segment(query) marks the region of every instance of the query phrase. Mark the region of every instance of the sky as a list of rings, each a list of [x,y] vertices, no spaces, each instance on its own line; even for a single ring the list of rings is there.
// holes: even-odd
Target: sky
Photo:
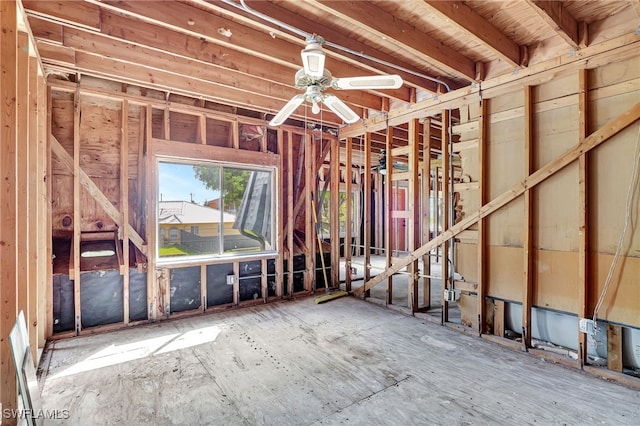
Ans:
[[[159,162],[159,200],[166,201],[191,201],[193,196],[193,202],[201,205],[206,201],[214,199],[219,197],[219,191],[214,191],[207,189],[201,181],[197,179],[191,165],[173,163]]]

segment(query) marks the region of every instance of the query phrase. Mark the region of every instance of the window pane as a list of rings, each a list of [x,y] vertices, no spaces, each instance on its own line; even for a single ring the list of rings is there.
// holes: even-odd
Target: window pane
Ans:
[[[270,172],[260,171],[251,171],[244,169],[233,169],[225,168],[224,175],[224,193],[223,198],[225,206],[230,206],[230,212],[236,216],[232,226],[225,226],[224,233],[224,252],[250,252],[272,249],[272,178]]]
[[[272,186],[273,176],[272,172],[239,168],[229,168],[218,165],[187,164],[159,162],[158,241],[158,253],[161,258],[197,256],[218,256],[224,254],[255,252],[273,249],[272,238]]]

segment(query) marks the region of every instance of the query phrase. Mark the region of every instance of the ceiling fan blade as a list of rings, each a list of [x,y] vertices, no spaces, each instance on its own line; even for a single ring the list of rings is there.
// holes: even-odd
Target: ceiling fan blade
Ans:
[[[313,77],[322,77],[324,72],[325,54],[321,46],[321,44],[312,42],[307,45],[305,49],[301,51],[302,62],[306,75]]]
[[[401,87],[403,83],[402,78],[398,75],[373,75],[371,76],[352,77],[342,78],[335,78],[332,82],[332,87],[336,89],[347,90],[352,90],[357,89],[361,90],[374,89],[395,89]]]
[[[356,122],[360,117],[340,99],[334,95],[328,94],[323,96],[323,102],[336,114],[345,122],[350,124]]]
[[[300,94],[293,97],[272,119],[269,123],[270,126],[278,126],[284,123],[285,120],[301,105],[305,98],[304,94]]]

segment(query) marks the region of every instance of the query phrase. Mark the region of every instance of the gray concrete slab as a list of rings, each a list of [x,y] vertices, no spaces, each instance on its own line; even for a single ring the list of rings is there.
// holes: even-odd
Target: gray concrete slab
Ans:
[[[69,418],[49,421],[56,425],[144,425],[316,425],[496,424],[500,425],[543,424],[585,425],[589,424],[636,425],[640,415],[639,392],[511,349],[347,296],[316,306],[311,298],[269,304],[225,313],[180,319],[91,336],[56,341],[46,350],[42,365],[42,399],[45,410],[68,410]]]

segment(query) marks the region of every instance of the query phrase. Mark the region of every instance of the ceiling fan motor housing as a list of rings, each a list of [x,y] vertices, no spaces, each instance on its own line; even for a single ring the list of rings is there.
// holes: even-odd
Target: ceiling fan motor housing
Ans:
[[[331,86],[332,76],[330,72],[325,68],[322,77],[315,77],[307,75],[303,67],[295,74],[295,87],[301,89],[305,89],[310,86],[318,86],[321,91]]]

